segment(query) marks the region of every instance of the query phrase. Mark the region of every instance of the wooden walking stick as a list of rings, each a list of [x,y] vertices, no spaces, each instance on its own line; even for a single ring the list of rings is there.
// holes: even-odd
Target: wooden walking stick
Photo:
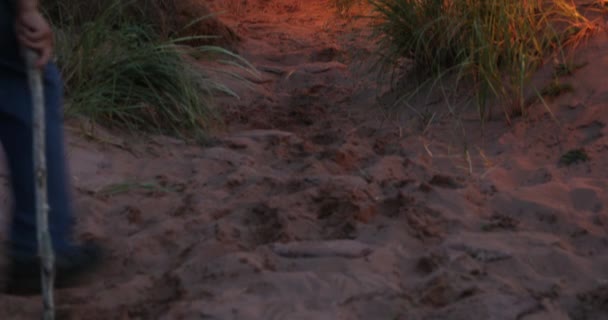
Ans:
[[[43,320],[53,320],[55,316],[54,296],[53,292],[54,286],[54,257],[51,238],[48,225],[48,211],[49,209],[47,197],[47,173],[46,158],[45,109],[43,81],[41,70],[35,66],[38,56],[33,50],[23,49],[23,53],[27,64],[27,72],[32,101],[33,143],[34,166],[36,190],[36,218],[37,230],[38,250],[41,262],[41,279],[44,311],[43,316]]]

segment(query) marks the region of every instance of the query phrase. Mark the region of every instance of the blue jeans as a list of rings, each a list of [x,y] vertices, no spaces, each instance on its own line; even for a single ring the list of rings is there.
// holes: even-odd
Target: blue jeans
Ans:
[[[35,183],[32,142],[33,136],[31,94],[29,90],[25,63],[20,55],[14,29],[14,15],[6,1],[0,1],[0,139],[6,155],[11,176],[11,184],[13,192],[13,213],[10,238],[10,248],[14,254],[29,256],[37,254]],[[67,174],[64,146],[62,99],[62,80],[57,66],[51,62],[44,70],[46,130],[46,157],[48,173],[49,225],[56,254],[69,250],[72,236],[73,216],[71,205],[69,180]]]

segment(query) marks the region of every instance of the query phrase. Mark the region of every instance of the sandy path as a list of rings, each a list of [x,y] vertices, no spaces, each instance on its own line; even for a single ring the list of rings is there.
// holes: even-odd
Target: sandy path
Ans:
[[[329,319],[517,320],[608,319],[608,262],[606,234],[608,142],[608,89],[602,82],[608,63],[608,43],[601,36],[580,56],[602,67],[581,69],[572,81],[578,90],[551,103],[564,126],[557,128],[540,109],[529,122],[518,122],[510,130],[500,121],[489,123],[485,139],[470,135],[471,167],[450,142],[451,126],[439,122],[424,136],[401,130],[395,123],[379,126],[380,113],[368,110],[375,102],[375,80],[356,71],[349,57],[354,47],[365,53],[365,40],[347,35],[352,26],[334,19],[323,1],[249,1],[241,16],[225,19],[245,40],[238,50],[263,72],[254,90],[244,91],[241,102],[225,102],[231,113],[229,133],[221,134],[208,147],[193,146],[167,138],[133,139],[98,130],[92,142],[74,130],[69,138],[82,235],[101,238],[112,255],[88,286],[57,292],[63,319]],[[0,319],[36,319],[40,311],[39,300],[0,295]],[[584,147],[592,160],[568,167],[558,165],[558,159],[566,150]],[[245,9],[258,10],[255,16]]]

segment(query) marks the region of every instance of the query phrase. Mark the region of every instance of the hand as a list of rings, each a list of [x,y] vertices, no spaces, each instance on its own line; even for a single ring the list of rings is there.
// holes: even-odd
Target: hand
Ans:
[[[53,49],[53,33],[49,24],[38,9],[33,9],[31,10],[20,10],[17,15],[16,24],[16,29],[17,37],[23,46],[33,50],[38,53],[38,59],[36,62],[36,68],[42,68],[51,60]]]

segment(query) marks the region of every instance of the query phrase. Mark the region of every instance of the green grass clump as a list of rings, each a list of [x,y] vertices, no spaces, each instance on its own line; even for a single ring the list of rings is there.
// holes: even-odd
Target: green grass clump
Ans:
[[[505,98],[510,109],[514,105],[524,108],[524,90],[532,75],[544,62],[547,57],[578,41],[589,31],[590,22],[582,16],[570,0],[526,0],[522,1],[502,0],[370,0],[376,14],[374,27],[381,54],[380,67],[392,69],[403,57],[410,61],[416,74],[425,81],[435,80],[449,76],[455,78],[458,83],[473,84],[479,113],[482,118],[487,114],[487,102],[493,97]],[[505,116],[510,115],[505,107]]]
[[[101,124],[133,130],[184,136],[203,133],[215,122],[221,121],[214,109],[213,97],[218,94],[233,94],[230,90],[211,76],[211,70],[196,66],[187,60],[195,52],[204,59],[220,62],[225,60],[247,69],[247,64],[237,56],[219,47],[205,46],[195,48],[179,45],[184,39],[174,39],[163,37],[145,11],[132,1],[101,1],[93,8],[87,9],[88,1],[67,1],[73,5],[82,4],[71,8],[66,6],[50,8],[49,15],[56,28],[57,39],[56,49],[58,61],[64,77],[67,100],[67,113],[84,115]]]

